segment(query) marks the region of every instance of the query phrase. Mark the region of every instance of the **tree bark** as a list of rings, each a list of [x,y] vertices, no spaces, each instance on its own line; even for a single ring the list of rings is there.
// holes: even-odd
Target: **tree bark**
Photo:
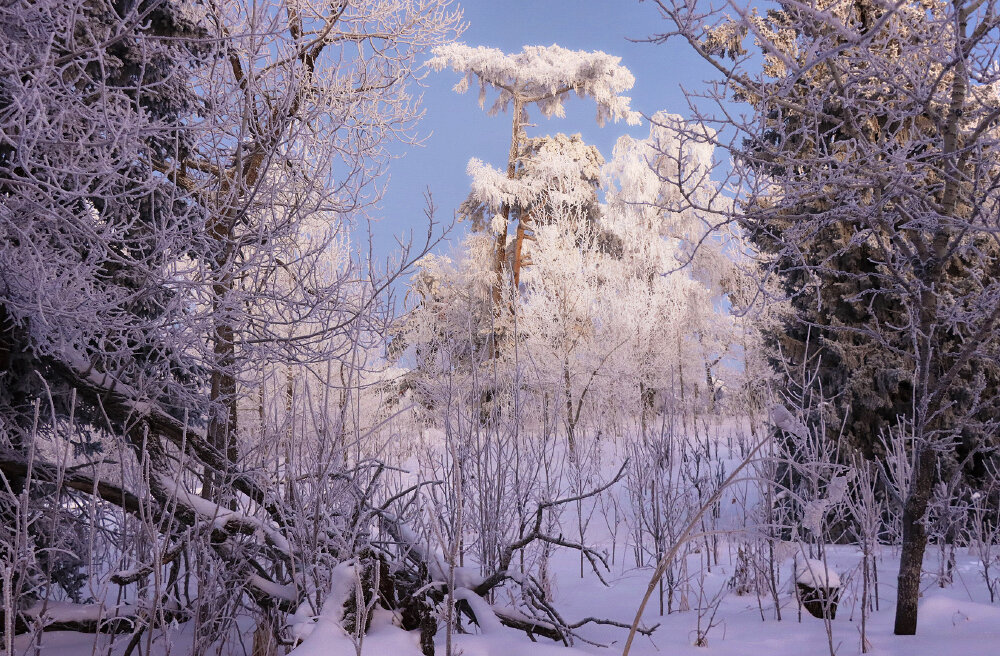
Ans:
[[[509,204],[505,203],[500,210],[503,221],[503,229],[497,233],[495,239],[493,268],[495,277],[492,292],[492,296],[495,308],[501,307],[502,295],[503,277],[506,261],[506,245],[509,217],[511,208]],[[513,103],[513,112],[512,135],[507,170],[508,179],[514,180],[520,147],[521,122],[523,111],[523,102],[521,96],[515,95]]]
[[[520,288],[520,273],[523,262],[523,243],[526,237],[525,230],[525,222],[528,216],[522,216],[518,222],[515,240],[515,248],[513,262],[513,284],[514,292],[517,293]]]
[[[904,503],[902,521],[902,542],[897,590],[897,602],[894,631],[895,635],[915,635],[917,627],[917,616],[922,567],[927,541],[926,529],[924,519],[932,492],[934,465],[934,452],[922,445],[915,456],[914,470],[909,493]]]

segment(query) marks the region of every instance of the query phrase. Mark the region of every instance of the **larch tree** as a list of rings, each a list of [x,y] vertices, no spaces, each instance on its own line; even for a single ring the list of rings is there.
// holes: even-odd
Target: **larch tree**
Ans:
[[[723,292],[719,282],[731,268],[729,256],[723,256],[724,236],[714,233],[701,249],[696,247],[708,224],[688,200],[708,201],[718,190],[709,178],[712,148],[705,140],[689,140],[677,116],[656,114],[649,139],[620,138],[614,161],[606,165],[599,151],[576,136],[558,135],[525,139],[513,178],[475,158],[469,163],[472,188],[465,206],[476,227],[459,262],[435,256],[424,260],[413,287],[422,303],[408,318],[409,338],[418,355],[418,373],[413,378],[414,387],[425,388],[434,371],[473,372],[476,366],[496,358],[496,318],[490,310],[489,290],[482,287],[491,269],[486,233],[507,230],[502,208],[515,208],[519,224],[506,252],[505,265],[512,274],[511,320],[517,323],[501,353],[507,365],[520,367],[520,378],[540,407],[556,402],[571,452],[576,453],[578,425],[598,407],[616,408],[614,421],[624,419],[624,408],[635,409],[647,424],[658,396],[686,398],[681,386],[689,388],[692,409],[699,402],[709,409],[716,391],[716,369],[727,349],[725,333],[728,322],[717,308]],[[687,175],[682,193],[663,179],[678,169]],[[703,361],[684,382],[685,361]],[[623,380],[636,380],[637,393],[624,393]],[[452,354],[447,364],[435,359],[444,352]],[[603,185],[608,203],[599,203]]]
[[[570,445],[587,391],[577,400],[571,390],[587,389],[585,385],[571,385],[570,363],[577,346],[583,346],[583,322],[590,322],[589,310],[571,308],[593,300],[581,289],[560,288],[565,283],[580,284],[587,275],[579,266],[600,266],[591,255],[599,249],[613,249],[614,236],[601,228],[598,193],[603,159],[597,149],[584,143],[580,136],[558,135],[524,139],[514,179],[477,159],[470,160],[471,191],[465,207],[472,215],[475,229],[465,242],[463,255],[455,265],[447,258],[430,257],[421,263],[421,272],[412,288],[421,295],[421,304],[408,319],[411,339],[418,351],[422,379],[434,375],[428,366],[441,366],[426,356],[443,352],[440,347],[447,344],[447,351],[464,360],[459,370],[470,372],[470,366],[500,357],[512,366],[514,343],[524,341],[545,361],[556,350],[563,354],[549,369],[558,373],[557,382],[545,381],[546,391],[564,399],[569,410],[566,416]],[[511,314],[504,318],[520,322],[516,335],[505,329],[506,340],[501,344],[497,326],[511,327],[495,315],[494,236],[506,223],[501,210],[514,207],[519,218],[515,238],[505,256],[505,270],[512,274]],[[455,344],[467,343],[466,347],[456,351]],[[561,308],[556,317],[547,311]]]
[[[568,136],[560,133],[552,136],[524,138],[518,158],[518,165],[512,178],[475,158],[471,160],[467,170],[472,179],[470,194],[462,210],[474,214],[474,227],[486,228],[487,223],[492,232],[505,229],[504,208],[514,208],[517,216],[514,239],[505,250],[505,265],[511,274],[513,289],[519,291],[522,266],[530,264],[529,248],[524,242],[537,241],[535,229],[562,220],[578,220],[594,226],[598,220],[598,189],[603,158],[597,149],[584,143],[579,135]]]
[[[720,207],[719,216],[738,220],[760,253],[766,271],[778,275],[794,313],[782,334],[773,335],[777,363],[820,365],[826,426],[845,426],[848,438],[871,454],[874,435],[905,442],[914,472],[902,496],[902,539],[894,632],[915,634],[922,563],[928,538],[927,513],[937,475],[983,458],[996,447],[994,435],[1000,416],[997,324],[1000,319],[1000,247],[997,243],[1000,115],[994,54],[1000,45],[1000,7],[993,1],[915,2],[828,2],[818,6],[784,1],[764,12],[733,2],[722,8],[662,0],[657,4],[674,29],[654,39],[681,38],[723,76],[704,94],[717,111],[700,102],[702,122],[729,134],[724,145],[735,156],[731,179],[739,200],[734,212]],[[750,106],[745,117],[732,111],[732,101]]]
[[[511,141],[506,168],[503,172],[475,158],[468,163],[473,187],[461,213],[472,220],[477,234],[467,241],[469,250],[481,255],[484,238],[490,241],[488,270],[493,275],[489,285],[488,312],[482,313],[481,303],[441,304],[439,293],[459,293],[467,302],[478,284],[455,286],[458,281],[441,278],[458,274],[466,283],[479,276],[452,268],[450,261],[430,259],[415,285],[422,303],[407,322],[409,338],[423,342],[414,346],[422,353],[421,367],[431,365],[436,356],[446,352],[431,344],[443,344],[440,338],[464,330],[469,347],[460,351],[467,361],[462,368],[468,372],[486,360],[500,357],[512,337],[510,326],[513,302],[503,303],[505,288],[510,288],[512,298],[516,298],[526,251],[525,242],[533,239],[533,222],[544,218],[549,191],[560,195],[559,203],[595,205],[600,162],[596,151],[569,137],[530,139],[525,130],[529,109],[536,108],[545,116],[564,116],[564,103],[572,93],[593,99],[597,105],[597,121],[602,124],[608,119],[637,123],[640,115],[629,108],[629,99],[621,94],[634,84],[634,77],[619,63],[621,59],[604,53],[571,51],[557,46],[526,46],[520,53],[506,54],[496,49],[455,44],[435,48],[427,65],[438,70],[450,68],[462,74],[462,80],[453,88],[465,93],[473,81],[478,82],[482,107],[490,91],[498,92],[489,112],[494,115],[511,107],[513,114]],[[462,257],[463,268],[481,268]],[[418,378],[426,378],[426,370],[412,381],[419,388]],[[454,315],[464,310],[471,312],[462,319]],[[484,396],[492,399],[495,390],[484,390]],[[517,224],[513,236],[509,235],[512,222]],[[455,320],[462,326],[444,327]],[[447,351],[456,353],[451,342]],[[581,166],[588,170],[580,178]],[[475,315],[475,326],[467,323]]]
[[[545,116],[565,116],[564,104],[570,94],[593,99],[597,106],[597,122],[603,125],[606,120],[625,120],[630,124],[639,124],[639,114],[629,108],[630,99],[622,94],[633,86],[634,77],[620,62],[620,58],[598,51],[593,52],[573,51],[557,46],[525,46],[520,53],[507,54],[497,49],[455,44],[434,49],[434,56],[427,64],[438,70],[450,68],[462,74],[462,80],[454,87],[457,92],[466,92],[473,81],[478,81],[480,106],[484,106],[489,89],[499,92],[489,111],[492,116],[510,107],[512,112],[511,142],[505,174],[508,180],[515,180],[527,137],[524,128],[528,121],[528,111],[533,105]],[[501,307],[503,285],[510,274],[508,259],[508,235],[511,219],[519,223],[522,208],[505,201],[498,208],[490,207],[490,213],[497,215],[489,222],[495,239],[492,268],[495,276],[492,291],[494,306]],[[517,231],[515,251],[519,252],[525,233],[523,227]]]

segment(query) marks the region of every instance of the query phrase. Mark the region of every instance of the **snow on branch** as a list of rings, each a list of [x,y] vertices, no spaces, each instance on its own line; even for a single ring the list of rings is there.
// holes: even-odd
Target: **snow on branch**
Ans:
[[[209,520],[213,528],[229,533],[236,533],[261,536],[284,559],[289,560],[294,556],[288,541],[276,527],[240,511],[227,509],[216,503],[186,490],[182,484],[167,476],[160,476],[158,482],[162,489],[173,500],[202,519]]]
[[[470,197],[494,212],[500,212],[503,206],[523,208],[547,204],[552,207],[583,207],[596,199],[595,189],[600,177],[603,159],[597,149],[584,143],[580,135],[558,134],[554,136],[528,139],[519,159],[520,166],[514,178],[476,158],[469,160],[467,172],[472,179]],[[496,233],[502,232],[504,225],[493,226]]]
[[[270,491],[247,472],[235,472],[226,457],[210,444],[204,431],[172,416],[155,401],[147,399],[136,389],[112,375],[98,370],[83,354],[65,349],[60,360],[51,363],[82,396],[99,400],[102,408],[112,417],[127,418],[134,431],[140,431],[146,428],[153,434],[162,437],[175,446],[196,457],[199,463],[215,472],[227,472],[234,488],[265,509],[274,521],[281,523],[284,519],[285,513],[280,503],[274,499]]]
[[[73,631],[87,633],[122,633],[134,630],[138,608],[125,602],[119,605],[107,605],[103,603],[77,603],[43,600],[19,613],[14,624],[14,634],[28,633],[34,627],[46,631]],[[166,615],[172,616],[176,613],[166,610]]]
[[[498,49],[456,43],[435,48],[427,65],[438,71],[449,68],[463,74],[463,79],[453,88],[459,93],[466,91],[474,78],[478,79],[480,88],[480,106],[484,105],[488,86],[496,87],[501,92],[489,111],[494,114],[504,111],[515,97],[525,104],[536,103],[546,117],[565,115],[563,104],[571,91],[579,96],[592,98],[598,104],[597,121],[601,126],[609,119],[616,122],[623,119],[630,125],[639,125],[641,114],[630,109],[630,98],[620,94],[632,88],[635,77],[620,63],[621,58],[599,51],[574,51],[557,46],[525,46],[520,53],[508,54]]]

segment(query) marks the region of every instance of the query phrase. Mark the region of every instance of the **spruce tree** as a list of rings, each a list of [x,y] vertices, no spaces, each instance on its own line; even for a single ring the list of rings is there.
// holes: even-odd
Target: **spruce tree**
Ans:
[[[724,73],[727,87],[716,87],[715,100],[748,104],[752,111],[745,119],[727,108],[721,122],[738,135],[728,146],[737,159],[732,179],[739,180],[736,217],[761,254],[765,269],[779,279],[792,308],[790,320],[771,336],[775,363],[783,370],[819,369],[815,380],[803,381],[821,401],[812,408],[814,426],[823,412],[829,440],[839,439],[842,424],[849,444],[873,457],[882,457],[879,439],[907,441],[914,470],[902,503],[903,540],[895,632],[908,635],[916,631],[916,607],[927,528],[924,522],[935,478],[963,464],[974,475],[991,444],[1000,416],[997,322],[1000,318],[1000,249],[996,243],[998,163],[998,75],[991,54],[1000,39],[994,2],[907,2],[889,7],[875,2],[830,2],[814,7],[786,1],[762,14],[749,8],[736,19],[691,5],[660,0],[658,4],[696,51]],[[748,51],[751,40],[761,48],[755,56]]]
[[[114,372],[117,378],[177,412],[193,388],[196,369],[166,318],[179,311],[170,284],[170,267],[179,253],[196,249],[202,214],[197,201],[151,167],[154,159],[169,161],[183,155],[189,140],[183,124],[195,112],[194,97],[187,83],[186,68],[206,53],[197,43],[203,31],[174,2],[58,2],[18,3],[0,9],[0,39],[6,52],[0,76],[0,402],[0,447],[8,464],[35,452],[37,437],[62,432],[78,455],[96,455],[107,431],[131,432],[130,418],[79,387],[80,375],[91,371]],[[77,602],[83,594],[81,518],[63,509],[55,522],[30,522],[36,559],[13,585],[24,606],[43,590],[57,584]],[[5,531],[16,529],[17,498],[25,489],[25,477],[8,472],[9,494],[0,495],[0,523]],[[36,482],[29,489],[32,508],[59,507],[55,487]]]

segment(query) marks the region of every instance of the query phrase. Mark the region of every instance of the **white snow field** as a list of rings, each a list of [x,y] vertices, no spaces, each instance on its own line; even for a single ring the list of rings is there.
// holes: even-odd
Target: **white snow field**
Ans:
[[[869,653],[878,656],[990,656],[1000,653],[1000,606],[989,604],[976,559],[960,554],[952,585],[941,589],[928,574],[925,581],[917,636],[900,637],[892,635],[895,584],[894,551],[887,548],[880,557],[879,610],[871,614],[868,627]],[[786,584],[781,600],[782,621],[776,621],[773,604],[758,605],[756,596],[728,593],[722,598],[704,647],[695,646],[699,615],[697,607],[660,617],[655,603],[651,603],[643,619],[649,624],[661,624],[649,639],[638,635],[630,653],[640,656],[685,654],[709,656],[797,656],[830,654],[826,623],[798,610],[795,596]],[[577,554],[562,551],[554,564],[557,606],[568,620],[594,615],[629,622],[649,580],[650,570],[615,567],[616,575],[606,588],[591,574],[580,580]],[[521,632],[498,626],[479,631],[472,627],[473,634],[454,636],[453,653],[468,656],[570,656],[620,653],[628,631],[615,627],[589,627],[580,631],[584,636],[609,647],[578,644],[571,648],[541,638],[534,644]],[[856,599],[858,554],[854,548],[831,546],[828,551],[829,568],[844,575],[845,593],[836,619],[831,622],[833,649],[838,656],[860,654],[860,611]],[[27,634],[15,639],[16,655],[80,656],[123,653],[129,636],[109,637],[57,631],[44,633],[39,645],[29,643]],[[310,633],[292,653],[298,656],[349,656],[357,654],[355,643],[337,623],[338,610],[329,607],[315,620]],[[388,612],[377,612],[360,650],[366,656],[421,656],[417,634],[399,630]],[[187,655],[191,651],[187,626],[176,626],[153,634],[151,656]],[[708,595],[727,586],[732,566],[713,566],[711,573],[705,572]],[[246,627],[246,635],[223,647],[223,654],[249,654],[252,627]],[[446,654],[443,636],[438,637],[436,653]],[[787,582],[791,573],[790,561],[783,569],[782,579]],[[934,552],[930,552],[927,567],[936,566]]]
[[[651,636],[635,635],[631,655],[784,656],[873,654],[883,656],[989,656],[1000,654],[1000,604],[991,604],[979,559],[965,548],[955,550],[951,566],[943,569],[949,580],[942,585],[941,548],[930,544],[925,559],[917,636],[893,636],[898,548],[880,545],[874,558],[878,583],[870,593],[871,611],[867,619],[867,651],[862,651],[861,637],[863,580],[861,550],[854,545],[826,544],[819,554],[816,544],[776,542],[774,561],[778,609],[769,590],[756,591],[739,576],[748,568],[740,552],[751,547],[754,528],[747,528],[747,509],[759,503],[751,475],[723,492],[713,525],[719,538],[714,543],[696,535],[673,568],[685,578],[675,586],[673,597],[665,587],[664,602],[671,612],[660,613],[659,589],[653,594],[642,618],[643,627],[658,626]],[[587,567],[582,570],[578,551],[555,547],[545,575],[556,608],[568,625],[590,617],[630,625],[653,573],[652,566],[635,567],[634,532],[609,510],[614,507],[635,518],[624,479],[599,498],[589,499],[583,513],[594,511],[586,530],[587,543],[608,554],[607,586]],[[422,656],[417,632],[402,631],[391,612],[375,608],[370,630],[359,643],[341,627],[344,600],[356,581],[350,562],[339,566],[319,616],[301,610],[287,619],[287,633],[301,642],[286,652],[298,656]],[[621,654],[629,633],[623,626],[589,624],[577,630],[580,637],[571,647],[539,636],[534,642],[524,633],[502,625],[483,600],[460,586],[455,596],[468,602],[483,622],[481,627],[464,620],[451,640],[451,654],[469,656],[578,656],[582,654]],[[16,656],[122,656],[131,637],[50,631],[33,640],[26,633],[13,640]],[[186,656],[192,652],[191,627],[174,623],[143,636],[136,656]],[[840,587],[836,620],[817,619],[800,607],[794,582],[819,587]],[[251,656],[254,626],[243,622],[225,644],[215,646],[209,656]],[[602,476],[611,478],[622,460],[608,444],[600,458]],[[730,471],[738,461],[726,453],[721,427],[714,434],[723,465]],[[455,574],[456,584],[474,586],[478,577],[469,563]],[[435,641],[436,654],[449,654],[443,617]],[[561,525],[569,536],[576,525],[576,510],[566,510]],[[82,610],[50,602],[47,613],[53,617]],[[104,618],[114,614],[110,605],[103,610]],[[704,556],[713,551],[710,567]],[[493,606],[504,609],[499,596]]]

